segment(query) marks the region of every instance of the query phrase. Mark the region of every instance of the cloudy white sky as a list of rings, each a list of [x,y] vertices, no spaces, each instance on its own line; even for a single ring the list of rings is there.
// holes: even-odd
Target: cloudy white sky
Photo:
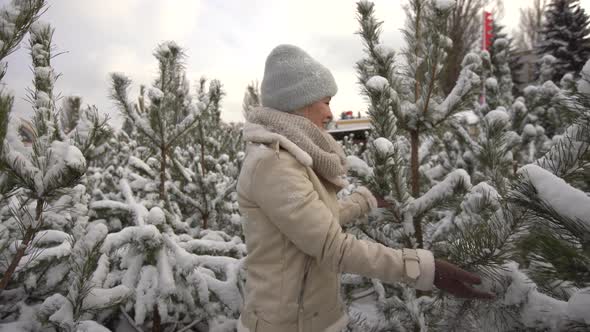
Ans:
[[[297,44],[331,69],[339,86],[339,91],[331,105],[335,115],[345,110],[362,111],[366,106],[357,86],[354,65],[363,55],[360,37],[354,33],[358,30],[354,0],[300,0],[294,1],[254,0],[49,0],[49,7],[42,19],[55,27],[54,41],[59,51],[66,52],[53,60],[53,68],[62,74],[55,89],[63,95],[77,94],[83,97],[86,104],[95,104],[101,111],[109,114],[117,126],[119,115],[117,110],[109,99],[109,72],[124,72],[133,79],[135,94],[140,84],[150,84],[156,75],[157,65],[152,53],[158,43],[165,40],[174,40],[187,49],[187,75],[192,84],[202,76],[219,79],[225,87],[227,95],[223,104],[222,118],[227,121],[242,121],[241,106],[245,88],[250,81],[262,79],[265,57],[272,48],[281,43]],[[20,49],[7,58],[9,66],[5,81],[18,99],[12,114],[18,116],[31,115],[31,107],[24,99],[32,78],[25,40]],[[402,5],[406,0],[374,0],[378,16],[384,23],[383,42],[399,50],[403,46],[400,30],[405,20]],[[511,0],[504,2],[505,12],[502,22],[511,30],[516,27],[519,16],[519,8],[528,6],[534,0]],[[582,6],[590,12],[590,0],[581,0]],[[0,0],[0,5],[5,5],[9,0]]]

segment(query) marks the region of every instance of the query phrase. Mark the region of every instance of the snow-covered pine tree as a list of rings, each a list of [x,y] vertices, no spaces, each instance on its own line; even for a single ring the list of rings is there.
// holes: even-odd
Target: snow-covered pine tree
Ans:
[[[252,108],[255,107],[261,106],[260,95],[260,91],[259,84],[256,80],[256,82],[252,82],[248,85],[244,94],[242,109],[243,114],[245,117]]]
[[[42,11],[46,4],[46,0],[30,0],[26,1],[12,0],[0,9],[0,39],[2,42],[0,46],[0,82],[3,78],[7,69],[7,64],[3,62],[4,58],[16,50],[18,46],[28,31],[30,27],[39,17],[42,13]]]
[[[509,84],[512,85],[512,95],[517,95],[519,92],[517,87],[522,85],[525,82],[521,82],[521,76],[519,73],[522,69],[523,65],[517,55],[517,49],[515,45],[514,38],[510,37],[504,30],[506,27],[495,20],[492,23],[492,32],[491,43],[492,47],[489,51],[492,64],[496,69],[494,74],[499,83],[502,77],[507,72],[504,68],[504,62],[507,62],[510,73],[511,79]],[[497,40],[504,39],[507,41],[507,46],[501,44],[494,46]],[[497,58],[497,53],[501,57]]]
[[[464,63],[459,79],[449,96],[444,96],[439,86],[438,76],[446,55],[445,49],[453,46],[445,35],[446,19],[453,1],[410,1],[406,8],[407,18],[406,27],[403,31],[407,44],[403,52],[405,64],[395,69],[393,51],[380,43],[381,23],[374,16],[374,4],[367,1],[362,1],[357,4],[358,19],[367,57],[356,64],[361,84],[370,104],[369,113],[374,128],[368,150],[363,157],[371,167],[352,166],[352,170],[366,170],[363,182],[369,185],[372,191],[386,197],[393,205],[384,216],[380,216],[368,226],[359,226],[363,231],[374,239],[389,246],[430,248],[433,234],[440,222],[442,211],[461,202],[464,192],[471,188],[469,176],[464,170],[456,170],[454,164],[440,173],[436,180],[425,175],[431,170],[446,163],[448,159],[441,159],[438,152],[455,114],[471,107],[479,91],[480,79],[469,62]],[[369,288],[376,289],[380,322],[373,326],[378,331],[411,326],[415,331],[429,326],[425,316],[433,300],[415,294],[414,290],[402,285],[384,285],[373,279]],[[367,287],[360,281],[346,282],[346,278],[354,280],[354,277],[345,276],[345,282],[357,287]],[[361,164],[357,159],[349,158],[350,165]]]
[[[112,73],[112,98],[118,105],[121,111],[136,129],[139,135],[138,140],[150,150],[148,155],[155,154],[160,163],[159,173],[159,197],[169,208],[170,204],[166,188],[167,172],[170,165],[169,159],[174,149],[197,123],[197,115],[202,109],[190,101],[189,86],[184,73],[184,50],[173,42],[166,42],[159,45],[154,53],[159,65],[159,76],[149,90],[147,101],[145,94],[145,88],[141,87],[138,102],[133,105],[128,99],[128,89],[131,83],[130,79],[119,73]]]
[[[516,180],[515,155],[529,148],[526,160],[531,161],[539,157],[540,145],[545,149],[546,137],[534,114],[528,112],[525,98],[500,102],[495,109],[476,106],[476,94],[467,94],[463,106],[472,110],[479,119],[478,129],[470,133],[451,118],[437,124],[448,131],[444,134],[429,130],[437,125],[424,126],[419,153],[422,196],[412,197],[407,178],[407,170],[412,161],[411,144],[398,133],[412,133],[403,125],[409,111],[399,112],[399,108],[416,111],[399,95],[412,96],[412,87],[417,87],[417,79],[409,80],[401,74],[394,75],[393,60],[387,61],[383,53],[393,57],[392,52],[379,45],[380,24],[373,16],[373,4],[363,1],[358,4],[359,19],[368,57],[356,65],[370,103],[369,110],[375,125],[372,149],[361,156],[372,167],[368,167],[357,158],[349,158],[349,164],[375,191],[386,190],[394,206],[388,214],[377,216],[371,227],[359,227],[375,240],[391,246],[407,245],[403,237],[408,233],[398,226],[405,221],[406,212],[418,212],[425,226],[424,243],[439,257],[445,257],[470,270],[476,270],[486,277],[485,288],[495,290],[502,300],[489,303],[477,303],[442,297],[433,298],[423,297],[415,298],[412,291],[400,285],[384,285],[375,280],[367,282],[353,276],[344,275],[347,298],[352,304],[352,315],[359,317],[350,329],[373,330],[429,327],[439,330],[452,330],[540,328],[555,329],[551,321],[543,320],[544,312],[560,326],[568,318],[561,309],[550,309],[553,302],[563,309],[563,303],[540,293],[513,261],[518,261],[518,246],[530,223],[521,209],[505,202]],[[480,54],[470,54],[463,60],[463,72],[469,74],[475,87],[480,77],[490,77],[495,69],[487,51]],[[360,297],[371,296],[371,289],[377,293],[378,308],[376,317],[360,313],[355,308]],[[557,89],[552,94],[553,104],[569,107],[564,91]],[[398,200],[398,192],[405,192],[405,201]],[[403,93],[394,93],[391,87],[401,87]],[[420,49],[412,39],[410,50]],[[398,191],[398,184],[405,185],[405,191]],[[429,59],[435,58],[435,52],[429,51]],[[380,72],[383,78],[370,78]],[[435,102],[443,98],[433,94]],[[392,143],[381,136],[391,136]],[[391,124],[388,130],[384,130],[384,124]],[[418,117],[417,123],[428,121]],[[414,68],[424,68],[424,62]],[[410,68],[406,73],[417,73]],[[380,180],[371,182],[373,176]]]
[[[523,92],[523,96],[525,100],[525,104],[529,111],[533,123],[543,127],[546,135],[550,138],[555,135],[562,134],[568,123],[571,123],[573,116],[568,107],[566,107],[559,101],[564,100],[564,91],[554,82],[549,80],[536,85],[530,85],[525,88]],[[552,57],[545,56],[542,61],[552,62]],[[565,76],[571,77],[569,74]]]
[[[406,10],[408,18],[404,32],[408,47],[403,52],[407,65],[399,72],[393,66],[394,56],[393,51],[379,43],[380,24],[374,17],[374,4],[365,1],[357,3],[361,32],[368,57],[358,62],[357,67],[360,82],[371,103],[369,111],[374,127],[373,136],[384,138],[372,144],[381,152],[396,150],[409,152],[410,158],[404,166],[410,172],[399,172],[402,181],[395,181],[406,194],[400,195],[393,192],[391,196],[392,200],[400,198],[409,194],[416,199],[428,190],[429,184],[421,181],[420,166],[430,153],[428,149],[432,142],[429,136],[436,135],[438,129],[443,128],[452,115],[470,106],[480,82],[479,77],[468,67],[464,67],[456,86],[448,97],[442,96],[438,85],[437,76],[440,72],[440,64],[445,58],[445,48],[451,47],[448,39],[444,35],[446,18],[453,3],[448,1],[410,1]],[[395,202],[395,206],[404,207],[405,212],[400,215],[409,235],[415,238],[415,245],[423,248],[424,240],[419,213],[414,214],[407,201]],[[395,144],[384,141],[397,141],[396,134],[406,136]]]
[[[94,221],[116,226],[106,237],[100,251],[100,257],[92,278],[95,287],[107,289],[122,287],[130,289],[129,296],[123,300],[120,307],[108,308],[98,306],[87,308],[95,313],[94,320],[108,327],[122,325],[157,331],[182,329],[213,330],[222,326],[229,328],[234,326],[242,300],[240,291],[243,280],[241,270],[242,258],[246,255],[245,246],[239,237],[229,235],[221,231],[206,230],[192,231],[184,224],[175,223],[176,218],[184,218],[162,210],[156,181],[159,162],[151,166],[134,157],[136,159],[123,168],[125,175],[120,181],[119,200],[101,200],[91,203],[91,209],[101,218]],[[143,177],[146,173],[152,174],[152,178]],[[121,229],[121,224],[127,225]]]
[[[228,209],[235,213],[236,209],[230,197],[235,184],[235,175],[239,171],[238,156],[241,146],[238,127],[224,124],[220,118],[220,103],[224,94],[220,81],[212,80],[207,89],[207,80],[202,78],[197,89],[197,103],[192,101],[184,72],[184,51],[172,41],[160,45],[155,53],[160,65],[160,76],[149,91],[147,101],[142,87],[138,103],[132,105],[128,100],[127,93],[130,81],[121,74],[113,74],[113,97],[118,103],[130,124],[139,135],[137,139],[139,144],[147,148],[146,152],[141,159],[146,160],[154,154],[160,165],[158,172],[160,199],[166,203],[166,209],[180,216],[190,212],[195,215],[194,221],[200,224],[201,228],[208,228],[210,223],[216,224],[220,210],[227,210],[227,201],[231,205]],[[178,148],[182,146],[189,146],[183,150]],[[170,199],[169,195],[174,195],[174,200]]]
[[[478,119],[477,131],[481,134],[471,138],[466,135],[462,135],[462,142],[466,143],[469,151],[466,157],[468,173],[472,176],[476,175],[472,180],[479,183],[475,164],[483,165],[471,158],[478,156],[482,143],[485,144],[498,135],[506,136],[502,139],[507,145],[496,146],[502,151],[511,150],[511,155],[506,156],[507,160],[512,160],[515,168],[531,162],[540,156],[548,139],[538,117],[528,110],[525,99],[521,96],[514,101],[512,93],[513,84],[509,62],[510,40],[496,37],[490,52],[482,51],[480,55],[482,67],[473,69],[481,76],[490,76],[486,79],[485,102],[482,106],[476,102],[473,108]],[[509,126],[499,125],[492,125],[490,118],[499,116],[507,122]],[[462,154],[465,150],[457,153]],[[471,139],[476,139],[472,143]]]
[[[210,228],[227,231],[232,234],[241,234],[241,227],[236,198],[234,190],[241,163],[243,158],[240,125],[222,123],[220,117],[221,101],[224,94],[220,81],[212,80],[207,88],[205,79],[201,78],[197,92],[197,97],[200,104],[205,105],[204,110],[199,114],[197,124],[191,134],[188,142],[189,148],[175,150],[174,171],[173,177],[176,181],[171,186],[171,192],[182,213],[188,217],[187,222],[193,227],[205,229]]]
[[[503,31],[503,26],[494,23],[492,31],[493,31],[492,46],[490,50],[491,72],[492,76],[486,79],[486,101],[492,110],[501,105],[511,105],[513,101],[513,97],[514,75],[512,74],[511,61],[513,59],[512,50],[512,41]]]
[[[68,283],[67,296],[57,293],[47,297],[38,310],[38,318],[43,325],[49,325],[60,331],[87,331],[106,332],[110,330],[93,320],[94,313],[98,310],[116,306],[130,295],[130,288],[121,285],[108,289],[97,287],[106,272],[103,264],[104,260],[100,254],[100,250],[107,234],[107,226],[97,223],[89,226],[85,235],[78,239],[69,238],[72,248],[67,265],[70,270],[71,278]],[[95,270],[100,264],[103,269]]]
[[[584,64],[590,56],[590,18],[581,6],[578,0],[554,0],[546,7],[545,14],[545,20],[540,35],[540,41],[536,47],[535,51],[540,58],[547,54],[553,56],[556,60],[554,64],[554,72],[551,81],[558,83],[565,74],[570,73],[577,75],[581,70]]]
[[[106,184],[102,189],[102,198],[91,203],[92,215],[96,218],[95,222],[104,222],[112,232],[107,237],[101,251],[100,265],[94,273],[102,275],[96,287],[105,288],[124,286],[131,289],[131,294],[120,307],[113,309],[96,308],[99,313],[95,319],[108,326],[121,324],[155,329],[178,328],[209,330],[222,326],[234,326],[241,301],[240,289],[243,279],[240,270],[241,258],[245,256],[245,247],[240,238],[219,231],[192,229],[186,224],[176,222],[190,218],[161,210],[157,182],[159,163],[154,157],[145,162],[140,160],[133,151],[142,148],[131,140],[122,151],[128,151],[128,161],[114,170],[111,174],[95,174]],[[111,177],[118,178],[118,187],[113,192],[109,192]],[[175,155],[176,160],[184,164],[186,160]],[[173,203],[175,194],[171,194]]]
[[[530,113],[526,105],[526,101],[524,97],[518,97],[514,102],[512,106],[509,110],[512,131],[520,135],[520,140],[517,146],[513,149],[515,168],[531,163],[542,156],[548,149],[551,143],[545,132],[545,129],[541,126],[537,116]]]
[[[108,225],[111,232],[107,235],[101,250],[102,255],[95,273],[102,275],[96,287],[110,288],[122,285],[132,290],[120,308],[99,310],[96,320],[108,326],[123,323],[159,331],[168,328],[211,330],[218,328],[232,328],[239,313],[243,277],[240,269],[245,247],[240,238],[223,232],[204,228],[224,228],[222,220],[238,224],[239,215],[224,213],[236,209],[235,198],[231,198],[239,169],[241,141],[239,127],[224,124],[220,118],[221,103],[223,92],[221,84],[216,79],[208,83],[204,78],[199,81],[196,98],[192,97],[184,72],[183,50],[172,41],[159,45],[154,54],[159,63],[160,73],[151,89],[141,88],[137,104],[128,101],[129,79],[120,74],[113,74],[112,96],[117,101],[126,120],[127,133],[117,133],[120,138],[113,160],[104,172],[98,168],[91,180],[97,194],[90,206],[95,221]],[[207,214],[200,214],[200,209],[206,209]]]
[[[557,59],[553,56],[549,54],[545,54],[541,59],[540,64],[538,84],[542,84],[548,81],[553,81],[555,76]]]
[[[586,211],[588,204],[588,170],[590,151],[590,125],[587,109],[590,104],[590,95],[577,90],[572,93],[562,92],[564,96],[560,102],[572,113],[577,115],[564,134],[555,138],[555,143],[548,152],[531,164],[519,168],[514,179],[503,186],[471,202],[464,211],[484,217],[463,227],[450,246],[450,256],[470,264],[479,264],[483,272],[490,276],[486,281],[503,299],[486,306],[474,306],[461,311],[461,317],[469,318],[470,324],[460,326],[468,329],[481,324],[487,324],[501,330],[527,329],[557,331],[576,329],[585,330],[589,328],[586,314],[589,297],[588,273],[590,265],[588,257],[587,242],[590,222]],[[590,75],[583,72],[577,86],[583,86],[590,82]]]
[[[354,133],[353,134],[342,137],[344,138],[340,142],[346,155],[349,156],[356,156],[354,157],[362,156],[365,152],[367,146],[365,142],[357,140]],[[367,137],[370,141],[370,136],[369,131],[364,132],[364,137]],[[363,167],[365,166],[360,166]]]
[[[543,157],[536,160],[533,165],[527,165],[519,170],[520,180],[511,200],[530,211],[534,223],[540,227],[536,228],[527,244],[533,244],[529,247],[523,246],[528,256],[534,255],[534,265],[531,269],[531,276],[542,288],[562,299],[565,294],[562,283],[568,283],[579,288],[587,287],[590,282],[590,258],[588,252],[588,239],[590,219],[577,208],[585,208],[588,204],[586,195],[590,190],[589,164],[590,160],[590,118],[587,110],[590,106],[590,91],[585,91],[584,86],[590,84],[590,59],[583,70],[575,90],[567,94],[568,99],[563,101],[577,116],[563,134],[555,137],[553,146]],[[559,293],[554,290],[561,288]]]
[[[482,44],[480,39],[482,22],[482,12],[487,6],[493,2],[489,0],[457,0],[455,5],[452,9],[448,21],[448,37],[453,41],[453,47],[447,51],[448,55],[444,67],[441,77],[440,75],[443,92],[447,95],[455,85],[461,69],[461,63],[464,57],[474,48]]]
[[[369,99],[370,104],[368,110],[368,114],[371,120],[372,130],[371,135],[368,140],[368,145],[372,147],[374,141],[382,137],[390,141],[395,141],[397,129],[397,123],[394,111],[401,109],[396,91],[388,86],[398,86],[400,82],[394,65],[395,55],[394,51],[386,45],[380,43],[379,37],[382,24],[374,16],[374,4],[369,2],[358,2],[357,7],[357,19],[361,27],[358,33],[362,36],[364,45],[369,56],[357,62],[356,68],[359,76],[359,82],[364,93]],[[385,165],[384,161],[390,153],[388,149],[371,149],[372,153],[369,157],[366,153],[364,157],[376,159],[371,163],[376,166],[374,170],[374,178],[382,180],[372,182],[371,190],[383,197],[393,191],[391,183],[396,183],[397,177],[392,178],[388,177],[389,173],[386,167],[381,167],[377,165]],[[348,158],[352,171],[358,174],[369,175],[362,166],[354,162],[356,160]],[[407,195],[400,191],[406,189],[403,184],[396,198],[401,204],[406,201]],[[398,174],[401,180],[404,172],[399,170]]]
[[[89,155],[105,141],[110,132],[106,124],[106,119],[99,117],[97,113],[93,123],[79,118],[70,120],[67,124],[57,121],[63,110],[56,107],[53,90],[56,77],[51,65],[53,46],[51,42],[53,34],[51,26],[37,22],[30,27],[30,45],[34,76],[33,85],[29,92],[34,111],[33,121],[27,122],[31,140],[30,145],[26,145],[19,134],[17,121],[11,121],[8,125],[1,155],[2,179],[9,189],[2,198],[0,212],[2,216],[0,248],[2,252],[2,278],[0,282],[0,296],[3,300],[0,311],[7,321],[20,319],[25,324],[32,324],[29,305],[34,305],[50,293],[64,291],[67,278],[70,273],[67,262],[73,247],[68,241],[72,236],[78,238],[84,236],[87,219],[87,197],[85,187],[79,183],[86,170],[86,158],[75,144],[79,143]]]
[[[77,147],[78,147],[86,159],[89,166],[95,164],[99,159],[103,159],[111,148],[112,143],[113,131],[108,123],[109,119],[108,115],[101,114],[96,106],[92,105],[82,106],[83,99],[79,96],[65,96],[59,114],[59,124],[64,137]]]
[[[4,59],[16,49],[33,23],[39,18],[40,14],[46,3],[44,0],[39,0],[27,2],[17,1],[12,1],[0,8],[0,83],[6,73],[8,66]],[[0,141],[4,143],[8,128],[10,114],[13,104],[13,96],[5,91],[4,84],[0,89]],[[10,191],[12,187],[6,176],[2,175],[0,182],[0,192],[1,196]],[[3,143],[0,147],[1,154]]]
[[[491,286],[504,299],[487,306],[458,306],[452,301],[448,302],[444,312],[452,308],[450,316],[440,318],[449,325],[439,326],[446,329],[465,330],[480,329],[482,324],[492,326],[491,330],[537,329],[560,330],[571,325],[567,321],[572,313],[566,307],[571,306],[560,300],[568,299],[544,291],[544,284],[539,284],[540,293],[527,275],[534,276],[536,272],[528,270],[529,263],[537,255],[535,251],[524,250],[533,258],[522,261],[523,249],[547,245],[549,241],[534,242],[538,237],[528,230],[538,230],[540,222],[533,212],[533,219],[525,212],[532,204],[511,199],[509,205],[505,202],[516,192],[520,199],[533,197],[532,202],[539,203],[529,184],[527,194],[523,189],[522,180],[515,177],[531,166],[525,166],[519,171],[510,169],[510,162],[518,162],[515,167],[532,162],[543,155],[540,146],[546,151],[549,146],[543,128],[535,123],[536,116],[528,114],[524,98],[518,98],[507,113],[503,106],[480,117],[476,138],[457,130],[458,136],[464,138],[469,171],[473,187],[461,205],[460,214],[451,214],[440,226],[434,242],[442,241],[447,235],[449,244],[441,247],[441,243],[434,243],[435,248],[447,248],[438,252],[471,269],[477,269],[487,276]],[[576,140],[568,139],[569,146],[552,147],[566,156],[565,161],[553,160],[547,164],[554,166],[569,162],[578,173],[574,178],[587,178],[587,157],[583,156],[586,137],[577,136]],[[579,124],[581,111],[587,109],[589,97],[578,93],[578,86],[585,86],[585,81],[581,80],[571,85],[570,90],[560,90],[555,92],[559,97],[552,101],[568,111]],[[572,278],[572,274],[581,268],[561,265],[561,272],[570,278],[565,284],[571,285],[571,278],[582,283],[585,278]],[[574,308],[579,308],[585,292],[581,290],[571,300]],[[550,278],[540,279],[555,287],[562,283],[554,275]],[[543,269],[554,270],[550,262],[542,260],[536,264]],[[588,186],[578,180],[574,186],[585,191]],[[572,310],[578,322],[574,324],[588,328]],[[579,255],[568,246],[570,256]],[[523,263],[524,269],[519,269],[514,261]],[[562,143],[563,136],[557,136],[554,141]],[[573,241],[575,249],[580,250],[580,245]],[[578,229],[578,239],[585,234]],[[556,178],[547,182],[562,182]],[[582,151],[579,155],[568,151]],[[458,315],[464,320],[453,320]],[[553,253],[550,248],[546,247],[547,252]],[[562,185],[564,192],[570,192]],[[571,294],[576,291],[569,288]],[[554,299],[544,294],[553,295]]]

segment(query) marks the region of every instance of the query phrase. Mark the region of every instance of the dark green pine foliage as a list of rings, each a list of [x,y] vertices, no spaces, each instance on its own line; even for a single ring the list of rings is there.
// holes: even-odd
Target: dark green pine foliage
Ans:
[[[508,51],[508,63],[513,84],[512,89],[512,95],[516,96],[520,94],[518,87],[525,83],[521,77],[520,72],[523,68],[523,62],[521,62],[520,58],[517,54],[517,48],[514,42],[514,39],[508,36],[508,35],[504,30],[505,26],[494,21],[492,27],[492,46],[489,51],[491,59],[492,65],[496,68],[498,64],[498,60],[496,56],[496,47],[493,46],[495,41],[499,39],[506,39],[508,43],[507,49]],[[501,74],[494,72],[495,76],[499,82]]]
[[[548,54],[556,58],[554,73],[552,79],[553,82],[559,82],[565,73],[572,73],[577,76],[584,64],[590,57],[590,18],[581,7],[579,0],[555,0],[549,4],[545,13],[545,23],[541,31],[541,41],[537,47],[536,52],[540,58]]]

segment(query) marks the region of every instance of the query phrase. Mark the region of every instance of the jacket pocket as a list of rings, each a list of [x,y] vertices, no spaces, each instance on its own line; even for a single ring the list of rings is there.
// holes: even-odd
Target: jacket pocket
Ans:
[[[344,313],[342,305],[339,303],[332,308],[325,311],[320,311],[313,313],[310,320],[311,322],[311,331],[328,331],[332,332],[341,331],[347,326],[348,319],[345,313]]]
[[[241,315],[238,319],[237,324],[237,332],[254,332],[249,329],[250,328],[245,327],[243,323],[242,322],[242,317]]]
[[[286,332],[297,331],[297,326],[296,322],[290,323],[272,323],[264,319],[260,318],[260,315],[255,312],[250,311],[246,312],[243,312],[241,317],[243,325],[246,329],[246,332],[279,332],[277,331]]]
[[[256,332],[258,329],[258,318],[256,314],[254,312],[250,311],[245,311],[241,313],[240,317],[240,321],[238,325],[238,332],[240,331],[240,325],[246,330],[243,331],[248,332]]]

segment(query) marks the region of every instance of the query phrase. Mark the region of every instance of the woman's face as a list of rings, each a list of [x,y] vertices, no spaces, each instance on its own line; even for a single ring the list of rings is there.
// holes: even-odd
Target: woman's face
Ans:
[[[307,118],[318,127],[322,129],[326,130],[333,117],[329,104],[332,97],[326,97],[296,112],[298,114]]]

